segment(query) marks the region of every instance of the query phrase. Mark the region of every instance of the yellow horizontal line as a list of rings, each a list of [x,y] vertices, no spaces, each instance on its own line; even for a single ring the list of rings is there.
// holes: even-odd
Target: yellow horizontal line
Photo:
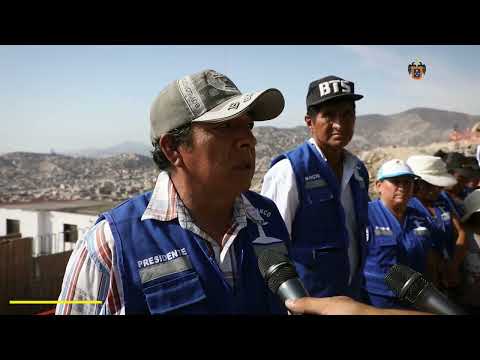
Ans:
[[[74,301],[76,300],[69,301],[63,300],[65,301],[49,300],[10,300],[9,303],[10,305],[27,304],[62,304],[68,305],[69,304],[73,305],[78,304],[102,304],[102,301],[78,301],[80,300]]]

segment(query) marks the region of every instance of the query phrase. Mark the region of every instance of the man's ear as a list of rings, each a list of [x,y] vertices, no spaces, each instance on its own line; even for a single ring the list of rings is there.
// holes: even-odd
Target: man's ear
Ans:
[[[168,135],[163,135],[159,140],[159,145],[166,158],[167,158],[172,165],[177,166],[182,165],[183,161],[181,154],[178,150],[178,148],[174,142],[172,136],[167,134]]]
[[[307,126],[310,130],[312,129],[313,125],[313,119],[307,114],[304,119]]]
[[[376,180],[375,185],[375,189],[378,194],[381,195],[381,187],[382,181],[378,180]]]

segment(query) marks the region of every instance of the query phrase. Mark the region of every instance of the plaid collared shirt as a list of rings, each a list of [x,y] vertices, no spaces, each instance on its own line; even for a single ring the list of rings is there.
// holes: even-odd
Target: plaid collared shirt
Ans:
[[[56,308],[56,314],[125,314],[124,302],[121,279],[116,254],[114,248],[115,244],[109,224],[104,220],[92,227],[76,245],[68,262],[63,282],[59,300],[100,300],[103,304],[95,305],[67,305],[59,304]],[[259,213],[243,195],[235,200],[233,211],[232,225],[223,237],[221,246],[195,224],[188,211],[178,195],[171,180],[166,172],[160,172],[151,199],[143,215],[141,220],[153,219],[159,221],[169,221],[178,218],[179,224],[183,229],[191,231],[206,241],[226,279],[232,287],[235,287],[236,267],[233,243],[240,231],[247,226],[247,217],[259,225],[263,224],[263,219]]]

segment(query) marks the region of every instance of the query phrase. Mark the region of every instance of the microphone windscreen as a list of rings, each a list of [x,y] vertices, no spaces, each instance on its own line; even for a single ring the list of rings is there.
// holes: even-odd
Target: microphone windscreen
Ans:
[[[277,293],[278,288],[286,281],[294,278],[298,278],[298,275],[294,267],[286,255],[277,251],[267,249],[261,252],[258,257],[258,263],[260,272],[262,276],[266,281],[269,288],[273,293]]]
[[[259,269],[261,273],[262,277],[266,278],[265,277],[269,269],[273,266],[284,262],[288,262],[290,260],[282,253],[269,249],[265,249],[259,253],[258,257],[258,261]]]
[[[395,294],[401,299],[405,299],[413,303],[419,294],[425,287],[428,283],[420,274],[408,267],[400,264],[396,264],[390,268],[385,278],[386,283]]]

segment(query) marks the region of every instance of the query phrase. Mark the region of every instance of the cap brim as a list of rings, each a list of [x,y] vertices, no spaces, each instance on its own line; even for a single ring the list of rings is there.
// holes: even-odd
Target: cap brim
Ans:
[[[336,95],[323,99],[321,99],[315,102],[308,104],[308,106],[311,106],[325,103],[329,102],[333,100],[346,99],[350,99],[354,101],[355,101],[359,100],[363,98],[363,95],[357,94],[343,93],[345,94],[340,94]]]
[[[259,92],[242,94],[231,98],[205,113],[191,122],[209,122],[213,123],[227,121],[239,116],[246,112],[250,113],[254,121],[263,121],[273,119],[280,115],[284,108],[285,103],[284,98],[279,90],[273,88]]]
[[[384,175],[376,179],[379,181],[387,179],[389,179],[404,176],[409,176],[413,178],[414,178],[417,176],[413,174],[408,172],[399,172],[389,175]]]
[[[440,187],[449,187],[453,186],[457,184],[457,181],[455,177],[451,175],[447,174],[441,176],[423,175],[418,175],[421,179],[432,185]]]

